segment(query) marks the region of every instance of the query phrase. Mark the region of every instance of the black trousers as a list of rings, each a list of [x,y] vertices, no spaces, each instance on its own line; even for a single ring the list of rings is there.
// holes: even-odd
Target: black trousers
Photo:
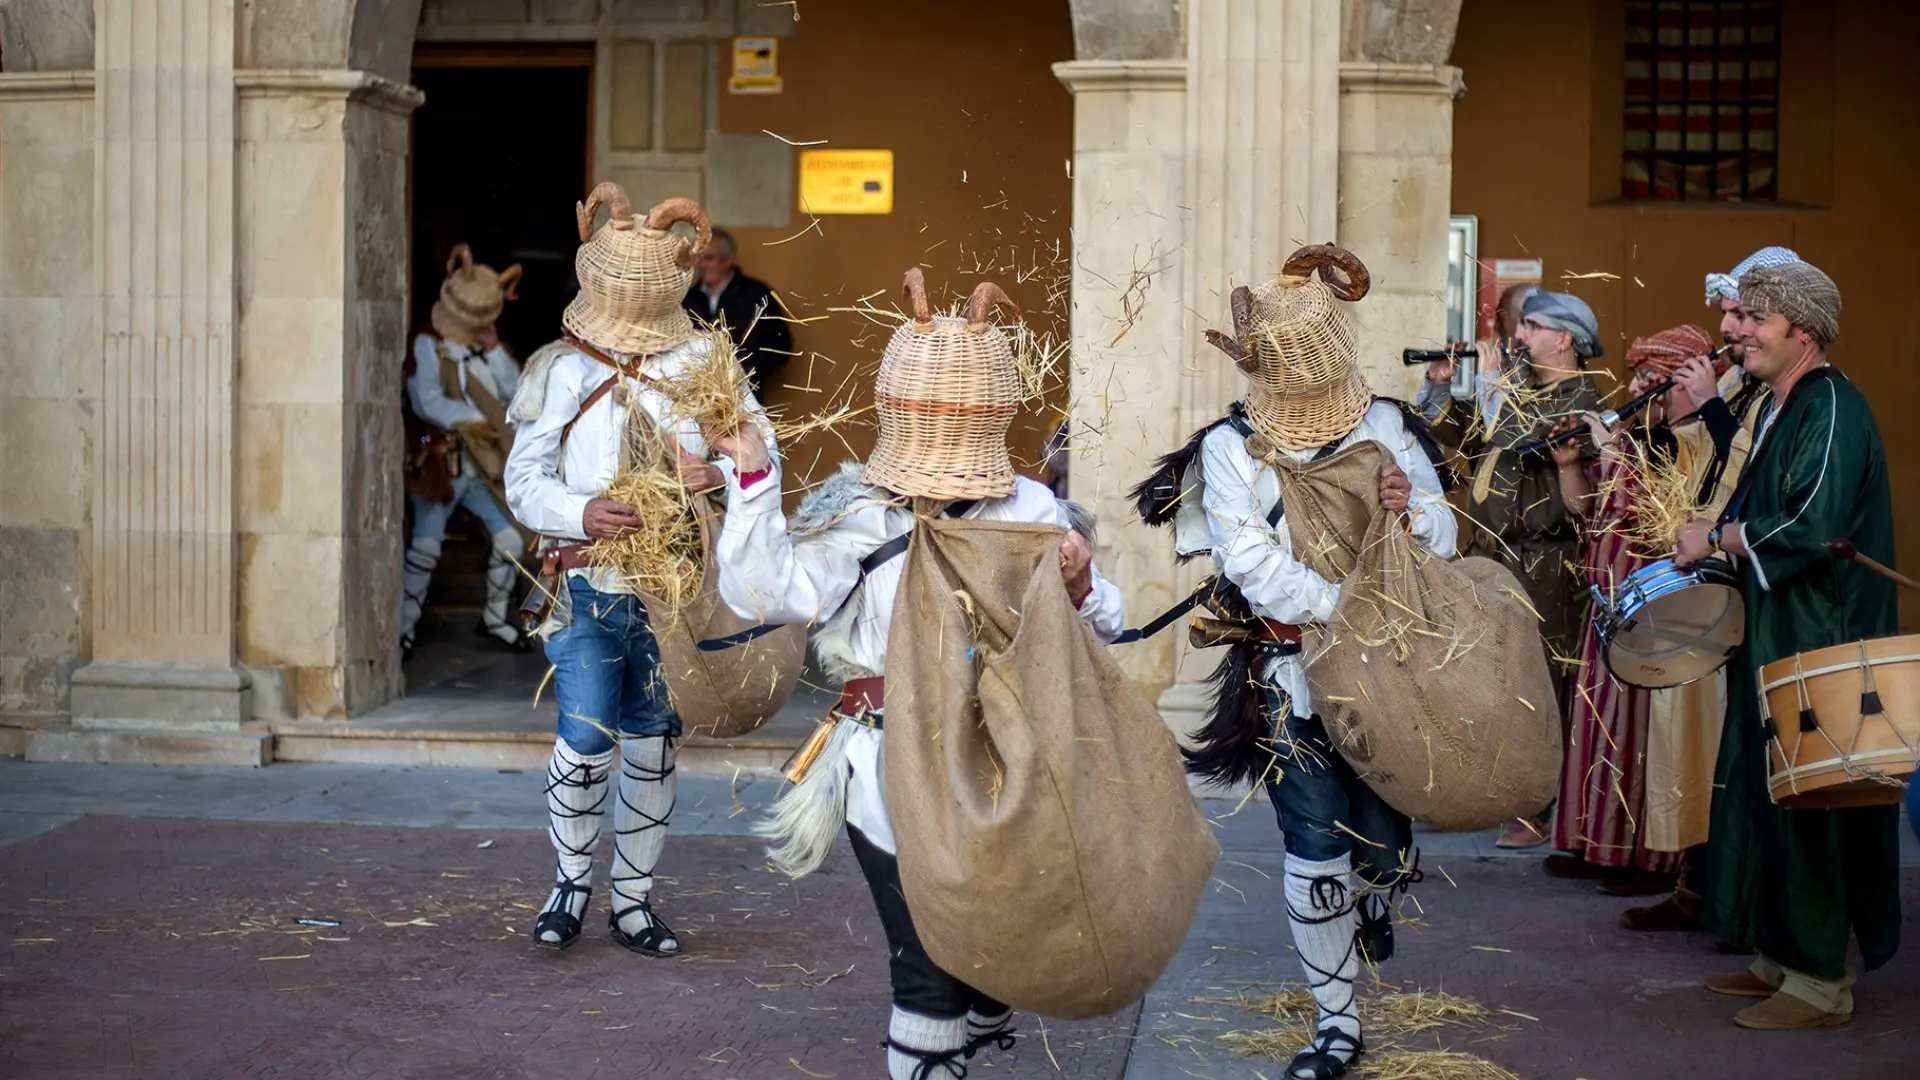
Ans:
[[[847,831],[851,846],[872,893],[888,945],[894,1006],[922,1015],[946,1020],[966,1015],[971,1010],[987,1017],[1005,1013],[1007,1006],[984,995],[939,968],[927,954],[917,934],[902,889],[897,858],[874,845],[856,828],[849,824]]]

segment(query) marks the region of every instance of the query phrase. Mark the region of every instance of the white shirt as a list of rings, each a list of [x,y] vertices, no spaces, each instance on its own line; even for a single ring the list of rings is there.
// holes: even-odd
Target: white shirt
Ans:
[[[617,371],[575,350],[556,355],[547,370],[544,400],[538,418],[518,424],[515,441],[505,468],[504,485],[509,510],[522,525],[545,536],[586,542],[583,520],[585,506],[600,495],[616,474],[628,408],[636,402],[664,433],[675,438],[684,452],[707,461],[713,454],[695,422],[675,414],[671,401],[655,387],[623,376],[624,396],[618,386],[581,414],[580,403]],[[699,338],[642,360],[639,372],[655,380],[668,380],[705,355],[707,341]],[[616,593],[632,593],[611,569],[571,570],[569,576],[586,578],[595,590]],[[747,407],[755,416],[765,416],[750,394]],[[563,449],[560,436],[570,422],[574,422]],[[730,474],[731,466],[723,460],[719,468]],[[615,354],[623,363],[630,358]]]
[[[414,339],[413,352],[415,370],[408,382],[409,397],[415,413],[424,421],[450,431],[462,423],[482,421],[486,418],[471,401],[470,382],[484,387],[504,408],[515,392],[520,369],[505,348],[499,345],[483,353],[476,347],[446,344],[447,351],[456,361],[462,397],[454,398],[447,395],[440,379],[440,338],[422,332]]]
[[[839,611],[860,580],[860,560],[877,548],[912,529],[914,516],[907,506],[857,499],[841,519],[819,533],[791,536],[782,509],[777,462],[770,474],[743,491],[735,473],[729,469],[728,508],[715,553],[720,595],[737,614],[764,623],[821,623]],[[845,653],[830,659],[884,676],[892,610],[906,560],[903,555],[881,564],[860,585],[846,640],[834,644]],[[895,850],[882,777],[884,731],[862,726],[849,742],[848,821],[884,851]],[[962,516],[974,520],[1030,522],[1072,527],[1057,499],[1043,484],[1022,477],[1011,496],[980,501]],[[1078,610],[1098,639],[1108,643],[1122,631],[1123,607],[1120,591],[1094,568],[1091,590]]]
[[[1225,577],[1241,591],[1253,611],[1263,618],[1296,625],[1323,623],[1331,619],[1341,588],[1304,565],[1294,554],[1285,516],[1270,529],[1266,515],[1280,498],[1279,481],[1273,469],[1246,452],[1244,436],[1225,423],[1206,436],[1201,449],[1202,500],[1212,540],[1211,554]],[[1437,555],[1450,559],[1456,552],[1457,522],[1434,467],[1395,404],[1376,401],[1340,445],[1341,449],[1366,440],[1382,444],[1407,475],[1412,489],[1408,510],[1413,538]],[[1274,657],[1264,676],[1292,699],[1294,716],[1312,716],[1313,708],[1302,654]],[[1318,450],[1280,451],[1301,462],[1312,460]]]

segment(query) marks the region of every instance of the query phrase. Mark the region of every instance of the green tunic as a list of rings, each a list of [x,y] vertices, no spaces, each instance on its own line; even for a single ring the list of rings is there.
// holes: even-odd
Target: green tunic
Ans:
[[[1746,643],[1728,664],[1728,713],[1717,766],[1703,907],[1711,928],[1785,966],[1823,979],[1843,976],[1850,931],[1857,935],[1868,970],[1886,963],[1899,941],[1898,852],[1899,810],[1894,806],[1828,811],[1778,809],[1769,799],[1766,741],[1762,728],[1757,673],[1761,666],[1799,652],[1898,633],[1894,585],[1861,566],[1833,559],[1823,547],[1828,539],[1850,538],[1860,552],[1890,566],[1894,561],[1894,532],[1885,452],[1871,412],[1859,390],[1831,367],[1805,375],[1778,410],[1770,397],[1763,403],[1755,426],[1762,431],[1727,516],[1742,521],[1752,557],[1741,561],[1746,610]]]

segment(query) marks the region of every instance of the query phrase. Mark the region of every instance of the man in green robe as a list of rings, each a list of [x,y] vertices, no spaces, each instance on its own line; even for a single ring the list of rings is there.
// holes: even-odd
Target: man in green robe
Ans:
[[[1893,584],[1860,565],[1831,557],[1824,544],[1831,539],[1850,539],[1859,552],[1887,565],[1894,562],[1894,535],[1886,460],[1873,415],[1861,393],[1826,360],[1825,349],[1838,336],[1839,292],[1830,278],[1806,263],[1752,269],[1741,278],[1737,334],[1747,370],[1771,390],[1760,408],[1753,451],[1721,522],[1691,521],[1678,534],[1678,561],[1693,562],[1720,548],[1739,559],[1746,605],[1746,643],[1729,663],[1728,714],[1718,761],[1704,892],[1704,921],[1726,939],[1753,947],[1759,955],[1749,971],[1709,978],[1708,989],[1727,995],[1764,998],[1735,1017],[1742,1027],[1770,1030],[1836,1026],[1851,1020],[1853,975],[1845,966],[1850,933],[1857,936],[1867,970],[1886,964],[1899,945],[1898,808],[1893,805],[1831,811],[1777,808],[1768,795],[1768,756],[1756,675],[1761,666],[1809,650],[1898,633]]]

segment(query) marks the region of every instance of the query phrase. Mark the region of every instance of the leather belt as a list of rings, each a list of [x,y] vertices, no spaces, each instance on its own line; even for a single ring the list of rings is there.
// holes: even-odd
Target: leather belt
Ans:
[[[587,545],[582,543],[563,543],[549,550],[546,558],[553,560],[554,568],[561,572],[565,572],[590,567],[583,554]]]
[[[1299,644],[1302,640],[1302,628],[1298,625],[1263,619],[1261,636],[1264,641],[1288,644]]]
[[[850,680],[844,684],[840,695],[831,711],[834,716],[871,722],[874,727],[882,727],[881,715],[884,707],[884,677],[869,677]]]

